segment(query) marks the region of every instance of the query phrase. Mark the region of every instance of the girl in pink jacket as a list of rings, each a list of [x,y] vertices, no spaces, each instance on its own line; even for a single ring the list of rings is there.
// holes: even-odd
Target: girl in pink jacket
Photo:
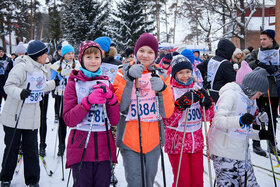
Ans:
[[[201,89],[195,81],[192,75],[193,68],[191,63],[187,58],[182,55],[176,55],[171,62],[172,71],[171,69],[171,83],[173,90],[174,100],[176,100],[174,114],[169,118],[164,120],[164,124],[166,125],[165,134],[165,152],[168,154],[174,176],[173,187],[175,186],[177,176],[180,154],[184,132],[184,128],[187,112],[186,108],[189,108],[187,125],[186,130],[186,135],[183,148],[183,152],[179,176],[178,185],[180,187],[203,187],[203,135],[201,130],[203,117],[202,106],[205,106],[207,112],[206,113],[208,120],[214,115],[212,100],[205,90]]]
[[[82,67],[78,70],[72,70],[65,91],[63,103],[63,118],[67,126],[71,128],[71,131],[68,139],[66,159],[66,167],[72,169],[74,181],[76,180],[75,187],[94,186],[102,186],[106,187],[110,185],[111,167],[109,152],[109,145],[113,162],[117,162],[116,155],[116,146],[111,132],[110,125],[117,125],[120,116],[119,111],[119,107],[116,96],[113,93],[113,87],[106,76],[102,76],[100,66],[101,64],[102,54],[100,46],[96,43],[92,41],[85,41],[81,43],[79,51],[79,60]],[[90,130],[91,132],[87,148],[80,172],[78,171],[86,141],[87,135]],[[106,104],[106,110],[108,115],[109,135],[109,144],[107,140],[107,134],[105,124],[103,104]],[[93,119],[93,127],[90,129],[90,125]]]

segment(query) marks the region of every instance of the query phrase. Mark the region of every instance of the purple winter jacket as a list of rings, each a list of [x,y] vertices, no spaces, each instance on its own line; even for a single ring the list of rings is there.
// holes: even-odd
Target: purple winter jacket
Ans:
[[[96,77],[94,79],[86,77],[81,71],[73,70],[70,75],[65,91],[63,102],[63,118],[65,122],[68,127],[74,127],[82,121],[89,111],[84,108],[81,103],[77,104],[77,99],[75,85],[75,81],[80,80],[85,81],[98,80],[103,79],[108,80],[108,77],[104,76]],[[84,162],[92,162],[109,160],[108,142],[107,141],[106,131],[102,132],[91,132],[89,141],[88,145],[84,159]],[[72,165],[80,162],[85,144],[86,139],[88,132],[84,131],[76,130],[72,129],[69,136],[68,140],[66,158],[66,168],[68,168]],[[120,118],[119,107],[118,103],[112,106],[107,105],[106,107],[110,123],[112,126],[116,126]],[[116,155],[116,149],[115,142],[110,129],[109,131],[110,145],[111,149],[112,157],[113,162],[117,162]],[[109,88],[114,92],[114,88],[110,82]],[[94,148],[97,147],[97,149]]]

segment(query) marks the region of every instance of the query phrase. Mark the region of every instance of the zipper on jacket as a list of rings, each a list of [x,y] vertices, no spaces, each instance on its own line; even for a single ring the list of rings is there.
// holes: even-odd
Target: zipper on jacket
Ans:
[[[94,137],[95,151],[95,160],[98,161],[98,147],[97,136],[97,132],[94,132]]]
[[[74,129],[73,135],[71,140],[71,144],[73,144],[74,138],[76,133],[76,129]]]
[[[194,145],[195,142],[193,132],[191,132],[192,136],[192,144],[193,142],[192,147],[192,153],[194,153],[195,146]]]

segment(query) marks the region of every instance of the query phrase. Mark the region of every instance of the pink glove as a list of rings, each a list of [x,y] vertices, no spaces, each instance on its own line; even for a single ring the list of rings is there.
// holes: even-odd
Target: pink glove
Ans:
[[[117,103],[117,98],[113,92],[111,90],[105,83],[101,82],[102,83],[98,83],[98,84],[93,86],[94,89],[100,88],[103,89],[104,93],[104,96],[107,100],[107,104],[111,105],[115,105],[113,104]]]
[[[82,100],[82,105],[86,108],[84,109],[90,110],[91,106],[94,104],[102,104],[106,103],[106,98],[104,97],[104,93],[103,89],[99,88],[95,89],[94,89],[92,93],[90,93],[86,98],[85,96]]]

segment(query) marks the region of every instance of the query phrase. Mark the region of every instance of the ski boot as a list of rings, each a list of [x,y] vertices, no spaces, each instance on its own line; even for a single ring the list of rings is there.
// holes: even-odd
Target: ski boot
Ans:
[[[59,147],[58,151],[57,156],[63,156],[64,154],[65,149],[65,145],[59,145]]]
[[[36,184],[30,184],[29,187],[39,187],[39,183],[34,183]]]
[[[1,183],[1,187],[10,187],[11,181],[2,181]]]
[[[111,179],[110,184],[117,184],[118,182],[118,180],[114,174],[113,172],[111,175]]]
[[[257,154],[258,155],[265,157],[267,157],[266,151],[263,150],[260,145],[260,141],[253,140],[253,152]]]
[[[39,155],[43,157],[47,156],[46,155],[46,146],[40,145],[39,151]]]

